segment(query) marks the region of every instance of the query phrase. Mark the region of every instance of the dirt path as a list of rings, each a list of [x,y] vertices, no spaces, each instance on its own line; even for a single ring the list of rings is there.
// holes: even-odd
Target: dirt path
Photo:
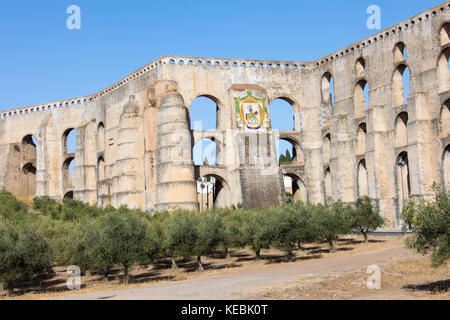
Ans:
[[[301,278],[338,272],[344,272],[361,269],[374,264],[381,264],[403,260],[412,257],[413,253],[401,246],[383,250],[344,256],[339,256],[309,261],[298,262],[268,267],[258,270],[236,272],[209,276],[202,278],[137,288],[106,291],[95,293],[67,296],[59,299],[70,300],[164,300],[227,300],[251,298],[253,291],[285,283]]]

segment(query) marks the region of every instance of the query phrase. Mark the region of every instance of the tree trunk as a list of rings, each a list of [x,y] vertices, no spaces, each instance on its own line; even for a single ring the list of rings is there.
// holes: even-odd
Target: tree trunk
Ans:
[[[260,253],[261,249],[255,249],[255,251],[256,259],[259,260],[260,258]]]
[[[330,240],[328,241],[329,245],[329,249],[332,253],[333,251],[334,253],[335,249],[334,245],[333,240]]]
[[[11,282],[6,282],[4,285],[4,289],[7,291],[8,295],[8,296],[12,296],[14,293],[14,284]]]
[[[302,245],[302,243],[301,242],[297,242],[298,249],[304,251],[305,249]]]
[[[203,272],[204,270],[204,269],[201,262],[201,256],[199,256],[197,257],[197,261],[198,269],[196,270]]]
[[[178,269],[178,267],[175,259],[173,257],[171,258],[172,264],[172,270],[174,270]]]
[[[129,280],[129,273],[128,266],[126,265],[124,265],[124,276],[125,284],[127,287]]]
[[[363,233],[364,238],[364,242],[367,243],[368,243],[368,234],[367,233]]]

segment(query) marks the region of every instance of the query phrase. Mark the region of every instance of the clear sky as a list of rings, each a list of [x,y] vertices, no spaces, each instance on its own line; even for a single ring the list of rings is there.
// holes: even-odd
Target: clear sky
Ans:
[[[260,0],[200,1],[102,0],[0,0],[0,110],[88,95],[100,90],[159,57],[165,55],[309,61],[317,59],[377,32],[367,28],[366,21],[369,16],[366,12],[367,7],[374,4],[381,8],[381,28],[386,28],[442,2],[437,0],[320,0],[316,1],[298,0],[264,1]],[[66,27],[67,7],[74,4],[81,8],[81,30],[70,30]]]

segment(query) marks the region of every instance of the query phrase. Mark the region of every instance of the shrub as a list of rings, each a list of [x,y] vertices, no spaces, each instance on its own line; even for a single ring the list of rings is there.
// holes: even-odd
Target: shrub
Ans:
[[[274,223],[273,245],[277,248],[285,252],[290,260],[297,244],[298,236],[298,226],[299,222],[298,218],[298,214],[292,210],[290,210],[286,207],[282,207],[278,208],[273,208],[269,211],[273,215]]]
[[[27,227],[14,225],[8,222],[4,219],[0,218],[0,280],[9,294],[13,293],[15,284],[19,281],[31,278],[48,273],[51,269],[51,258],[49,248],[47,242],[38,234]]]
[[[152,262],[159,252],[159,246],[156,232],[148,223],[143,214],[136,210],[130,210],[122,206],[120,209],[108,213],[103,219],[101,224],[100,251],[95,253],[97,255],[103,252],[111,262],[123,266],[125,283],[128,284],[129,278],[129,268],[135,264],[145,267]]]
[[[270,214],[269,210],[263,209],[257,209],[255,210],[247,211],[243,211],[245,218],[244,222],[242,226],[242,234],[244,235],[245,243],[252,248],[258,260],[260,257],[261,249],[268,249],[272,243],[274,238],[275,230],[274,218]]]
[[[368,240],[368,233],[374,231],[380,227],[384,225],[384,219],[380,216],[378,208],[372,205],[372,200],[367,196],[360,198],[356,201],[354,210],[349,210],[349,221],[352,229],[358,230],[364,237],[364,240],[367,244]]]
[[[244,235],[242,226],[244,225],[246,217],[244,211],[240,209],[230,210],[232,209],[224,209],[218,212],[222,217],[222,228],[220,232],[221,237],[221,241],[223,246],[225,256],[228,256],[229,252],[229,248],[242,248],[246,246],[245,235]]]
[[[179,257],[189,258],[195,254],[195,249],[197,238],[197,234],[195,217],[192,213],[185,211],[178,211],[171,214],[167,220],[164,235],[164,240],[163,247],[168,256],[172,258],[172,268],[177,268],[175,259]]]
[[[319,238],[327,241],[330,247],[330,250],[334,251],[334,241],[338,239],[339,235],[349,233],[351,229],[350,221],[349,223],[348,218],[348,214],[351,209],[349,205],[345,205],[340,201],[334,202],[330,205],[324,206],[319,204],[315,206],[315,213],[313,214],[313,218],[317,226]]]
[[[22,202],[18,200],[10,193],[4,190],[0,190],[0,217],[3,217],[9,220],[10,223],[18,224],[25,223],[30,217],[27,206]]]
[[[403,218],[414,234],[411,238],[407,240],[407,246],[422,254],[426,254],[431,252],[431,265],[436,268],[446,263],[450,256],[450,203],[449,199],[450,193],[434,183],[433,188],[435,194],[434,199],[427,201],[422,201],[419,203],[410,202],[404,208],[402,214]]]
[[[195,221],[196,223],[196,241],[194,249],[194,253],[197,257],[198,271],[204,271],[201,261],[201,256],[208,254],[210,254],[217,248],[221,241],[222,220],[220,215],[213,211],[208,211],[203,213],[199,213],[196,217]]]

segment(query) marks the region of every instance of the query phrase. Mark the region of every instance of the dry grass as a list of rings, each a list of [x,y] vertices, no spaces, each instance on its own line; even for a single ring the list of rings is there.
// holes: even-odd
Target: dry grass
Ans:
[[[238,250],[233,250],[230,257],[224,257],[220,252],[202,259],[205,272],[196,271],[196,263],[192,260],[178,260],[179,270],[172,270],[170,259],[160,259],[154,264],[145,269],[136,267],[130,272],[132,279],[131,283],[126,287],[122,282],[122,273],[120,269],[113,270],[112,274],[106,279],[99,275],[83,276],[81,290],[67,291],[66,282],[68,275],[65,268],[60,267],[54,268],[54,274],[41,280],[37,279],[21,283],[16,290],[16,296],[7,297],[5,292],[0,292],[0,299],[41,299],[52,298],[66,295],[81,294],[126,288],[132,288],[159,284],[171,281],[180,281],[201,278],[216,274],[253,270],[264,268],[275,264],[309,260],[334,256],[349,255],[365,252],[375,251],[404,245],[405,237],[372,237],[370,243],[363,243],[361,236],[346,236],[336,242],[336,251],[330,252],[326,243],[314,243],[305,246],[305,250],[296,250],[294,259],[287,261],[283,253],[275,249],[263,250],[261,260],[256,260],[252,251],[248,249]]]
[[[260,299],[283,300],[350,300],[354,299],[369,300],[398,300],[421,299],[450,299],[448,289],[450,282],[450,269],[447,265],[437,269],[431,268],[429,257],[418,256],[413,259],[384,265],[380,265],[381,271],[381,290],[371,290],[367,288],[367,280],[370,275],[365,270],[343,273],[321,275],[300,280],[283,287],[268,288],[263,292],[255,293],[254,298]]]

